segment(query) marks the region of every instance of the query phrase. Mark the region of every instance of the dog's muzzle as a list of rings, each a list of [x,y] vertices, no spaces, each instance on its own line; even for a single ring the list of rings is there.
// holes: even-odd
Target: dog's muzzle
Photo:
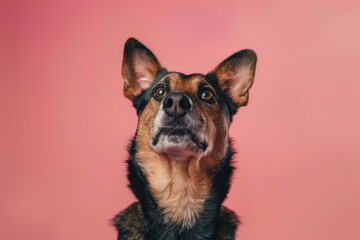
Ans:
[[[192,99],[184,92],[170,92],[164,99],[161,107],[155,118],[153,136],[150,145],[154,151],[164,153],[171,158],[176,159],[187,159],[192,156],[202,154],[207,150],[208,146],[205,135],[205,125],[201,122],[202,116],[194,112]]]

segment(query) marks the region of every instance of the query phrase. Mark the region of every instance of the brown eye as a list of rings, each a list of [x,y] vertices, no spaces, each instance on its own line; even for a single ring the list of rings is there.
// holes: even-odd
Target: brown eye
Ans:
[[[158,86],[155,90],[153,94],[154,97],[159,100],[163,98],[167,93],[167,91],[165,87],[163,86]]]
[[[201,99],[203,99],[205,101],[212,101],[214,97],[214,95],[212,91],[208,89],[204,89],[200,94]]]

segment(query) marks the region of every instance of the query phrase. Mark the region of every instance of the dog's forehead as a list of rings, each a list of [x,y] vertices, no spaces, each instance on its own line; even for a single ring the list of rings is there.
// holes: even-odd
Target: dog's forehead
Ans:
[[[175,72],[169,72],[169,73],[162,77],[159,82],[167,83],[169,87],[174,91],[190,91],[188,92],[194,91],[198,87],[201,82],[206,82],[205,77],[203,74],[198,74],[198,73],[187,75],[181,73]]]

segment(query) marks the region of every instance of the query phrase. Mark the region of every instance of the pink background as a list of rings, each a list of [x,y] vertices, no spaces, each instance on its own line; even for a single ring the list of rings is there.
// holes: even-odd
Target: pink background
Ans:
[[[249,106],[241,110],[234,120],[231,130],[237,151],[235,179],[226,204],[242,217],[243,223],[238,232],[239,240],[360,240],[360,106],[360,1],[242,1],[185,1],[174,3],[169,1],[140,3],[136,1],[59,1],[1,1],[0,9],[0,107],[1,113],[0,122],[0,189],[0,238],[8,240],[18,239],[45,240],[80,240],[116,239],[116,233],[109,223],[112,216],[132,202],[134,198],[126,186],[125,160],[127,155],[125,147],[136,129],[136,114],[129,101],[122,96],[121,62],[123,44],[128,37],[133,36],[149,46],[167,68],[187,73],[198,72],[205,73],[229,55],[242,48],[253,48],[259,56],[257,71]]]

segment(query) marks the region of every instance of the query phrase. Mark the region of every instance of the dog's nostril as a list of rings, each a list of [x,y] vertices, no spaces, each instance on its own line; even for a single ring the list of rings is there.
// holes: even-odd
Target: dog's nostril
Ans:
[[[173,104],[173,99],[171,98],[167,98],[164,102],[164,107],[167,108],[171,107]]]
[[[191,109],[192,106],[187,97],[184,96],[180,101],[180,106],[186,110],[189,109]]]

